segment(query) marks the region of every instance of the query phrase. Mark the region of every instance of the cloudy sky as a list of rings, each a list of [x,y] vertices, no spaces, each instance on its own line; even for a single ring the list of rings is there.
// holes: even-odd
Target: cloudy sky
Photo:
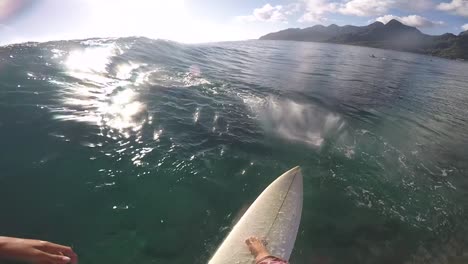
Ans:
[[[447,32],[457,33],[468,29],[468,0],[286,0],[282,1],[274,0],[0,0],[0,44],[30,41],[39,41],[95,37],[112,37],[137,35],[191,43],[217,41],[252,39],[267,33],[290,27],[308,27],[316,24],[363,25],[376,21],[387,22],[394,18],[408,25],[417,27],[422,31],[429,34],[439,34]]]

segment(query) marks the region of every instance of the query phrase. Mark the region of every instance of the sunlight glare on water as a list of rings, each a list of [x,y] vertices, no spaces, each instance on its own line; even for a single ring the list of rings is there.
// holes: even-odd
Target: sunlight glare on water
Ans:
[[[78,82],[65,85],[64,100],[65,104],[77,107],[81,106],[87,108],[75,119],[83,121],[90,121],[98,125],[117,131],[124,137],[129,137],[130,133],[134,133],[138,132],[146,121],[145,117],[140,115],[145,112],[145,106],[142,102],[138,100],[138,93],[132,87],[132,82],[127,80],[132,77],[133,72],[141,66],[135,63],[125,63],[119,64],[116,68],[115,75],[112,75],[109,70],[112,57],[117,55],[121,52],[115,44],[95,47],[88,47],[84,49],[75,50],[70,52],[63,64],[70,77],[76,78]],[[57,118],[61,119],[74,117],[58,114]],[[71,115],[77,115],[71,112]]]
[[[125,129],[130,129],[136,133],[141,127],[142,123],[146,121],[145,119],[137,120],[137,115],[142,113],[145,109],[144,104],[136,100],[136,93],[132,90],[128,89],[121,92],[116,95],[110,100],[109,104],[98,110],[102,115],[104,124],[119,131],[124,132]]]
[[[107,67],[110,62],[110,57],[116,54],[116,47],[113,45],[102,47],[92,47],[79,50],[75,50],[70,53],[67,58],[65,62],[67,69],[71,71],[90,72],[105,73]]]

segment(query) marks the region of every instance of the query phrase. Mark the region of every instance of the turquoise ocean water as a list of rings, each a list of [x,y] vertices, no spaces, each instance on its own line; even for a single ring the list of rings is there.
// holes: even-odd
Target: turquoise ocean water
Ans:
[[[81,263],[206,263],[240,215],[266,186],[284,171],[298,164],[304,169],[304,205],[302,221],[291,263],[402,263],[425,248],[436,248],[465,234],[468,179],[468,64],[409,53],[341,45],[272,41],[255,41],[188,45],[142,38],[122,38],[23,44],[0,47],[0,235],[39,238],[72,245],[79,255]]]

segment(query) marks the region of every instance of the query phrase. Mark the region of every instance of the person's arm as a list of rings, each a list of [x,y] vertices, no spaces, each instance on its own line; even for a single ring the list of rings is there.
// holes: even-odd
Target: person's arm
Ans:
[[[73,250],[69,247],[60,245],[45,241],[7,237],[0,237],[0,258],[27,262],[35,264],[37,263],[44,264],[63,264],[70,263],[74,264],[77,263],[77,256]]]

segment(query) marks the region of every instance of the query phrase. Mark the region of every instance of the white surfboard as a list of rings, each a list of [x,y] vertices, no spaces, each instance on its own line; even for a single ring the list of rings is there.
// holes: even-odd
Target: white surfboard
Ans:
[[[271,254],[282,258],[288,261],[296,239],[301,217],[303,198],[303,183],[301,171],[299,167],[295,167],[279,177],[265,189],[245,213],[231,231],[209,262],[209,264],[252,264],[254,259],[245,243],[246,239],[252,236],[258,237],[267,241],[267,247]]]

